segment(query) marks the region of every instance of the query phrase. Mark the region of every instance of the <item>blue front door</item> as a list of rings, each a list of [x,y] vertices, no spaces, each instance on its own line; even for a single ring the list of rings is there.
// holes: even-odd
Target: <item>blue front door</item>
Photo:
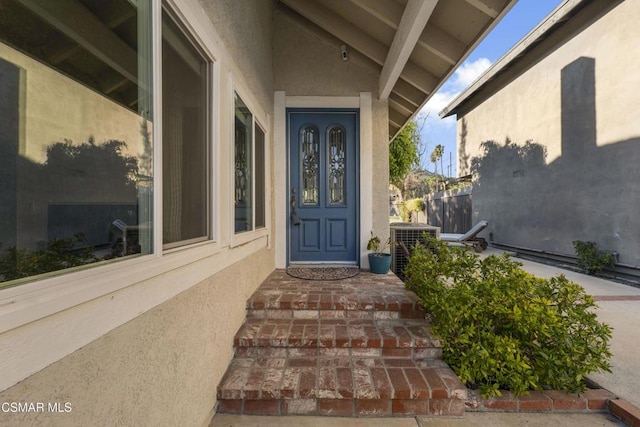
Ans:
[[[358,111],[335,111],[290,109],[288,113],[288,134],[290,151],[289,222],[289,263],[357,263],[358,216]]]

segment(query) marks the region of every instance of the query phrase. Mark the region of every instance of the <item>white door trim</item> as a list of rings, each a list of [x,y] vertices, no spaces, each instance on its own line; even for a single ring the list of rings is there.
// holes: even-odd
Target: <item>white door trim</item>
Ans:
[[[311,96],[286,96],[285,91],[277,91],[274,95],[274,194],[275,227],[274,238],[276,268],[286,268],[287,261],[286,248],[287,243],[286,228],[288,223],[287,208],[288,193],[287,188],[287,155],[286,108],[360,108],[360,231],[360,245],[361,267],[367,267],[365,246],[368,234],[367,230],[371,230],[373,222],[372,201],[373,157],[372,153],[373,139],[372,97],[370,92],[362,92],[359,96],[351,97]]]

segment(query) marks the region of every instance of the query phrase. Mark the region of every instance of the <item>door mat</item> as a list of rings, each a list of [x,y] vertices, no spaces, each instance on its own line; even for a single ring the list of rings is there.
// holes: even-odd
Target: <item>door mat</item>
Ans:
[[[341,280],[357,276],[361,270],[357,267],[312,267],[308,268],[304,267],[291,267],[286,270],[288,275],[297,278],[307,280]]]

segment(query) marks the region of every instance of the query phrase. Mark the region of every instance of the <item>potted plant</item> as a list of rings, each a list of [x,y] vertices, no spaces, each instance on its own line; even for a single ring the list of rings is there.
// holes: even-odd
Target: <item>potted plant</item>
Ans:
[[[370,272],[378,274],[385,274],[389,271],[391,263],[391,254],[384,252],[387,248],[391,246],[391,241],[389,237],[383,244],[378,236],[374,235],[371,230],[371,237],[368,242],[367,246],[367,250],[372,251],[368,256],[370,268]]]

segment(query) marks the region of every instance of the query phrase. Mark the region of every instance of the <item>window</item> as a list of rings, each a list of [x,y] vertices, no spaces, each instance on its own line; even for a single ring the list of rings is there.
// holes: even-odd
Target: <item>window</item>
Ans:
[[[234,230],[236,234],[265,227],[266,218],[265,195],[265,134],[261,127],[255,122],[254,116],[238,94],[234,92],[235,111],[234,118],[235,142],[234,147],[234,168],[235,174],[234,197]]]
[[[209,86],[211,69],[211,63],[170,17],[167,13],[163,12],[162,64],[163,142],[163,241],[165,249],[208,239],[210,219],[209,208],[209,184],[210,178],[208,156],[209,127],[208,113],[211,103]]]
[[[151,253],[152,249],[152,135],[150,1],[117,0],[106,2],[76,0],[27,2],[7,0],[2,2],[0,17],[0,288],[20,283],[35,275],[50,274],[98,262]]]
[[[255,212],[255,225],[256,229],[263,228],[266,226],[266,217],[265,194],[266,183],[265,168],[265,133],[260,127],[256,125],[255,130],[255,203],[256,207]]]

